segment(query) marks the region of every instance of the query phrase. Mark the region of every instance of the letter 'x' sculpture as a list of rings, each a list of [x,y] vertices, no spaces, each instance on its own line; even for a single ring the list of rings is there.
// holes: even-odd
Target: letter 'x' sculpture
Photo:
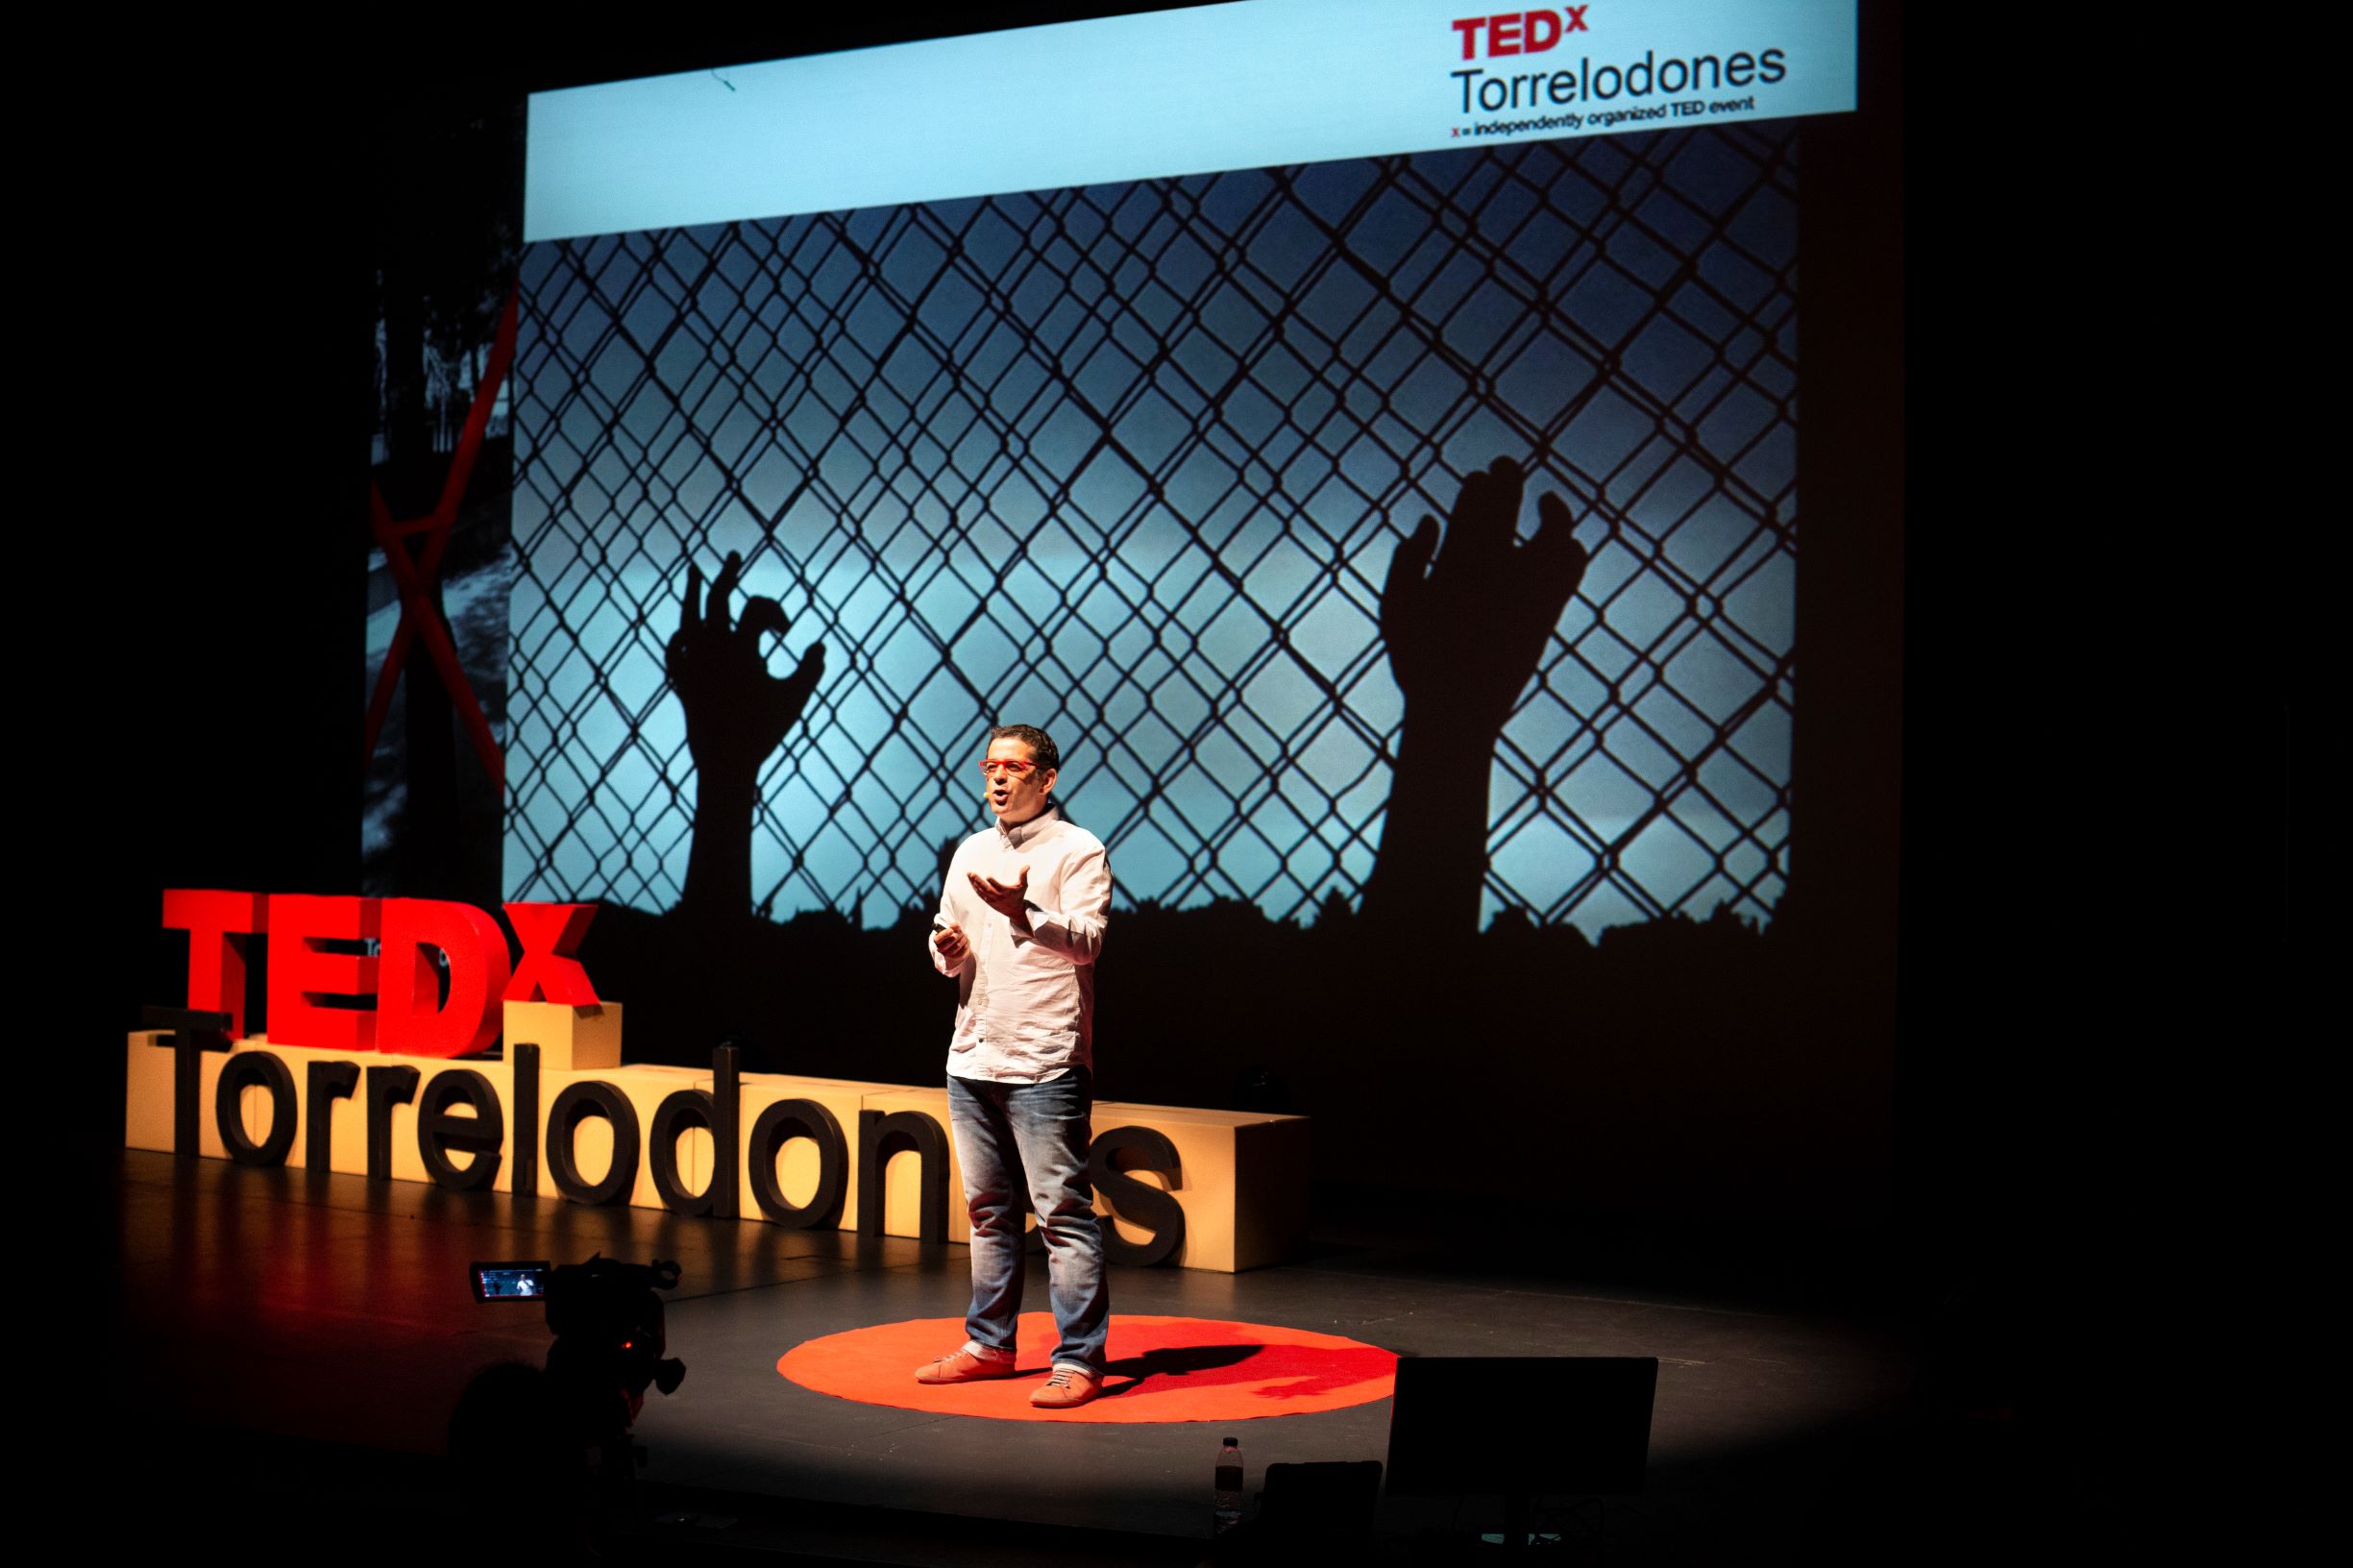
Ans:
[[[512,361],[517,330],[517,296],[511,292],[501,316],[492,356],[476,393],[438,503],[428,516],[396,523],[379,486],[371,484],[371,532],[384,553],[399,589],[402,612],[389,651],[375,686],[366,717],[362,768],[373,758],[402,669],[420,637],[496,790],[502,797],[504,785],[503,758],[479,703],[462,669],[446,626],[434,608],[428,585],[437,581],[440,564],[485,432],[498,391]],[[406,541],[419,535],[423,542],[414,555]]]

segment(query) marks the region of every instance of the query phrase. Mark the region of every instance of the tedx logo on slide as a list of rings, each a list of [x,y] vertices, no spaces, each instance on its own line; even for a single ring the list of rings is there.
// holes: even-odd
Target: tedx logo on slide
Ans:
[[[1456,18],[1449,23],[1448,72],[1456,112],[1461,115],[1513,113],[1519,117],[1454,126],[1452,136],[1561,134],[1756,111],[1755,86],[1779,84],[1789,73],[1788,50],[1780,46],[1662,57],[1656,49],[1644,48],[1638,57],[1598,59],[1582,50],[1554,54],[1573,35],[1593,35],[1593,4]]]
[[[1459,18],[1448,24],[1460,37],[1460,60],[1549,52],[1568,34],[1590,32],[1585,16],[1592,8],[1590,4],[1558,10],[1543,10]]]

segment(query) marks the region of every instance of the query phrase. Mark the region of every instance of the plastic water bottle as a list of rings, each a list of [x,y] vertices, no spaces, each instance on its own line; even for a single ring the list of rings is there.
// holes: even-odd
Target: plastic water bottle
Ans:
[[[1213,1498],[1215,1531],[1221,1533],[1238,1522],[1241,1516],[1244,1477],[1243,1462],[1238,1439],[1229,1436],[1223,1440],[1215,1462]]]

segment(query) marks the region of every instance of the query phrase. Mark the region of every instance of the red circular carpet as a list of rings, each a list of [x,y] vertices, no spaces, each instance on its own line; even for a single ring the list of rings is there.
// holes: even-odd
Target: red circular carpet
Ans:
[[[1227,1422],[1335,1409],[1385,1398],[1393,1390],[1395,1355],[1341,1336],[1284,1327],[1197,1318],[1115,1314],[1111,1320],[1108,1374],[1101,1398],[1073,1411],[1047,1412],[1028,1405],[1029,1394],[1047,1377],[1058,1335],[1050,1313],[1030,1311],[1019,1318],[1017,1347],[1022,1373],[1017,1377],[941,1386],[916,1383],[918,1367],[964,1344],[962,1317],[914,1320],[846,1332],[804,1342],[779,1359],[779,1374],[815,1391],[866,1403],[914,1409],[1005,1419],[1130,1423]]]

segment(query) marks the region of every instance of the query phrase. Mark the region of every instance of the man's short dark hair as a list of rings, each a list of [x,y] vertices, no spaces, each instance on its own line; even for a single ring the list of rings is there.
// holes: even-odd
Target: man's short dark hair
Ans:
[[[989,737],[991,743],[1002,739],[1011,739],[1020,742],[1028,747],[1036,764],[1042,770],[1053,771],[1059,768],[1059,751],[1051,738],[1041,729],[1028,724],[993,725]]]

